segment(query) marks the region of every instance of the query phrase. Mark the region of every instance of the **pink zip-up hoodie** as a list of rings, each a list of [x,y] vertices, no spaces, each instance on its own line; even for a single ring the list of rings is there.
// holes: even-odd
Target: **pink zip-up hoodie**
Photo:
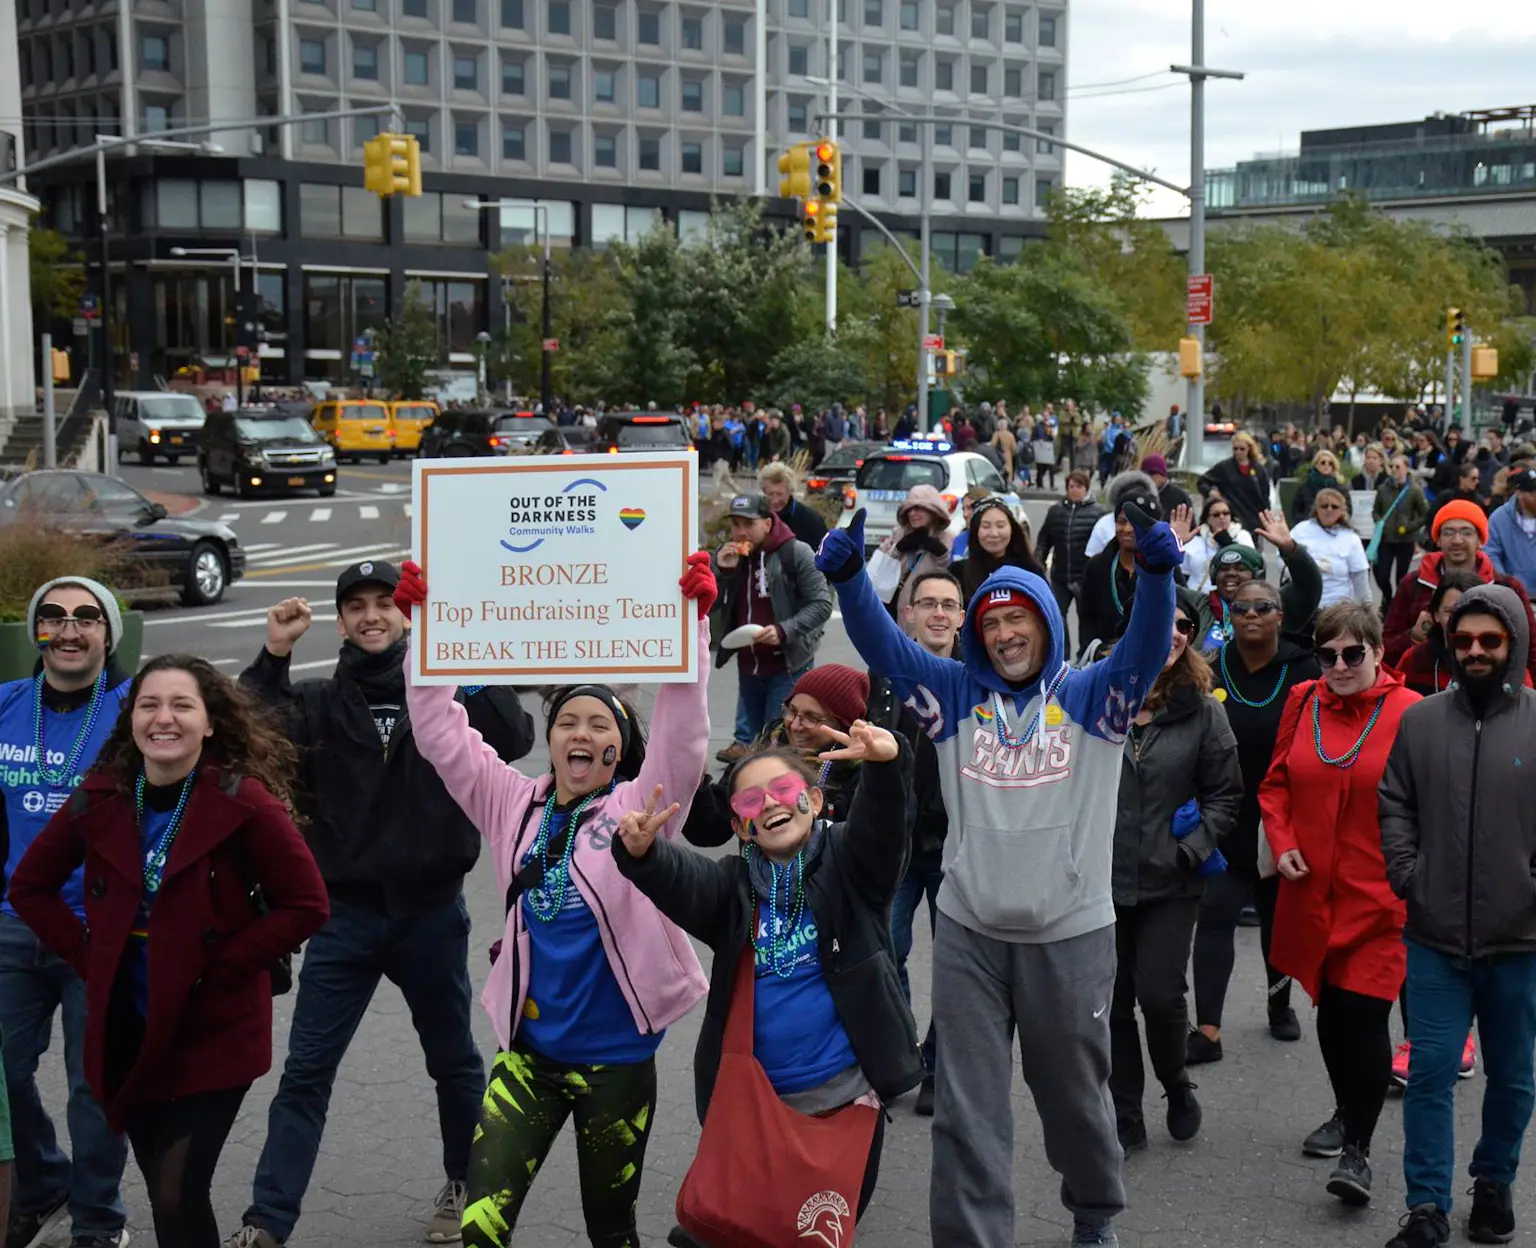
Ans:
[[[659,835],[673,839],[682,826],[707,760],[709,729],[707,690],[709,628],[707,619],[699,621],[699,677],[696,684],[663,684],[657,694],[644,763],[636,780],[620,782],[608,796],[593,806],[575,840],[571,878],[595,916],[610,966],[641,1034],[655,1034],[681,1018],[707,994],[708,982],[688,937],[619,873],[610,846],[623,813],[641,809],[657,783],[663,787],[663,802],[679,801],[683,809],[663,826]],[[469,724],[466,711],[450,686],[419,686],[411,683],[412,657],[406,655],[406,699],[414,741],[423,758],[434,767],[451,796],[488,841],[503,896],[521,858],[537,837],[540,819],[532,810],[551,792],[553,775],[530,779],[503,761]],[[531,948],[520,904],[507,917],[502,945],[481,998],[502,1049],[509,1048],[524,1009],[530,980]],[[615,830],[606,835],[591,830],[604,813],[612,818]]]

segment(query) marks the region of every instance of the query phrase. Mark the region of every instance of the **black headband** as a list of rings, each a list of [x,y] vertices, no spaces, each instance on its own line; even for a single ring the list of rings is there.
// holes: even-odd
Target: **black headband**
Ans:
[[[592,697],[603,703],[613,713],[621,739],[621,754],[626,755],[630,753],[633,734],[633,722],[617,695],[607,686],[592,684],[584,684],[560,689],[554,695],[547,715],[546,738],[561,708],[569,701],[577,697]]]

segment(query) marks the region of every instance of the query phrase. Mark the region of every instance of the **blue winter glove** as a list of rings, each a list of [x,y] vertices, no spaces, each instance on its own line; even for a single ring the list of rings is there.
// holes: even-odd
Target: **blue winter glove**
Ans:
[[[850,580],[861,572],[865,563],[864,528],[867,510],[860,508],[854,515],[847,528],[834,528],[829,530],[820,545],[815,560],[817,568],[833,583],[842,583]]]
[[[1167,522],[1156,521],[1136,504],[1127,502],[1124,506],[1124,514],[1135,530],[1137,542],[1136,559],[1143,569],[1152,574],[1168,574],[1183,564],[1183,548]]]
[[[1198,827],[1201,821],[1201,813],[1196,799],[1190,799],[1174,812],[1171,821],[1171,831],[1175,839],[1182,840]]]
[[[1197,877],[1208,877],[1223,873],[1228,870],[1228,862],[1218,847],[1202,862],[1196,873]]]

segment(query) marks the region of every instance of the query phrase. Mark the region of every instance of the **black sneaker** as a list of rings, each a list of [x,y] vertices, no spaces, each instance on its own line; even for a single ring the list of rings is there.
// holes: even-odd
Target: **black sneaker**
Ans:
[[[1186,1080],[1169,1086],[1164,1096],[1168,1101],[1166,1120],[1167,1129],[1174,1141],[1185,1142],[1191,1140],[1199,1133],[1203,1118],[1201,1107],[1194,1093],[1195,1085]]]
[[[5,1242],[16,1248],[26,1248],[65,1210],[68,1200],[68,1192],[61,1192],[50,1198],[44,1207],[30,1212],[21,1212],[13,1209],[8,1222]]]
[[[1384,1248],[1439,1248],[1450,1240],[1450,1232],[1447,1215],[1432,1204],[1424,1204],[1415,1207],[1401,1219],[1399,1232],[1386,1244]]]
[[[1148,1148],[1148,1136],[1143,1118],[1138,1117],[1134,1119],[1120,1119],[1117,1123],[1118,1136],[1123,1155],[1128,1156],[1133,1152]]]
[[[1221,1061],[1223,1057],[1222,1043],[1220,1039],[1212,1039],[1197,1028],[1189,1032],[1186,1045],[1186,1064],[1192,1065]]]
[[[1293,1008],[1287,1006],[1269,1011],[1269,1030],[1272,1037],[1278,1041],[1289,1042],[1299,1041],[1302,1035],[1301,1028],[1296,1012]]]
[[[1484,1178],[1476,1178],[1471,1190],[1473,1205],[1465,1226],[1466,1236],[1474,1242],[1504,1244],[1513,1238],[1516,1224],[1513,1212],[1510,1186]]]
[[[1330,1175],[1326,1185],[1327,1191],[1348,1205],[1364,1205],[1370,1202],[1372,1174],[1365,1151],[1355,1145],[1347,1145],[1343,1149],[1337,1165]]]
[[[1340,1112],[1336,1109],[1331,1117],[1306,1137],[1301,1148],[1305,1155],[1318,1158],[1331,1158],[1340,1156],[1344,1147],[1344,1129]]]
[[[935,1094],[935,1077],[927,1074],[922,1080],[915,1103],[914,1112],[919,1116],[930,1117],[934,1116]]]
[[[1260,917],[1253,903],[1245,903],[1240,911],[1237,923],[1238,927],[1251,928],[1261,927]]]

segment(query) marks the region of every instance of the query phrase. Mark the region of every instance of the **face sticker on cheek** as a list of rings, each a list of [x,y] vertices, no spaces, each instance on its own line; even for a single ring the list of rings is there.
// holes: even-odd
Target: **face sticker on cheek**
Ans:
[[[803,789],[798,795],[796,799],[796,807],[800,814],[806,814],[810,812],[811,808],[811,801],[807,792]]]
[[[618,756],[616,747],[609,745],[604,750],[602,757],[602,761],[605,766],[612,766],[616,761]]]

